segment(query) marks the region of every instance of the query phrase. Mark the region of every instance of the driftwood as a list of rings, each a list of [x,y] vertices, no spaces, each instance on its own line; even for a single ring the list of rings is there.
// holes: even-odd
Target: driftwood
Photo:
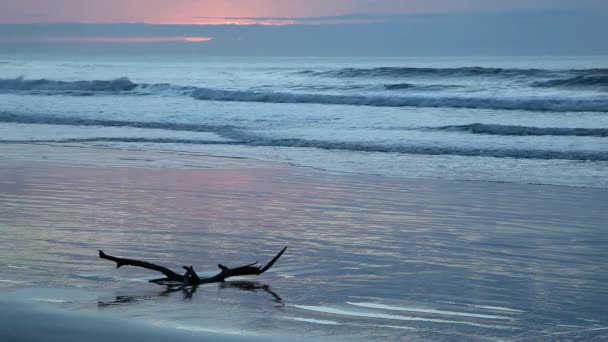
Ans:
[[[285,251],[288,247],[284,247],[273,259],[264,266],[256,266],[258,262],[234,268],[230,268],[218,263],[218,266],[221,270],[218,274],[207,278],[201,278],[197,275],[192,266],[183,266],[186,272],[182,275],[162,266],[143,261],[116,257],[106,254],[101,250],[99,250],[99,256],[100,258],[116,262],[116,269],[125,266],[133,266],[153,270],[164,274],[165,278],[150,280],[150,282],[156,283],[175,282],[179,282],[186,286],[196,286],[202,284],[217,282],[222,282],[227,278],[236,276],[255,275],[260,275],[272,267]]]

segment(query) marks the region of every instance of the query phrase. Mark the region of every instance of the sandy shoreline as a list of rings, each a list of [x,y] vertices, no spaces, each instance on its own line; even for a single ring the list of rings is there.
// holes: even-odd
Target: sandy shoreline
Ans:
[[[243,159],[103,149],[90,149],[48,146],[2,145],[0,155],[0,224],[4,237],[0,242],[0,290],[59,288],[82,291],[92,295],[66,300],[66,294],[48,297],[67,301],[56,304],[72,312],[104,311],[113,317],[153,322],[161,317],[166,324],[239,332],[247,336],[296,336],[306,338],[344,340],[375,340],[500,339],[541,336],[540,332],[582,338],[602,337],[607,323],[602,315],[608,296],[602,285],[607,281],[608,243],[605,233],[607,190],[598,189],[459,181],[410,180],[358,175],[342,175]],[[218,262],[233,265],[267,259],[287,243],[290,251],[267,275],[201,288],[190,298],[141,281],[156,275],[135,269],[119,270],[96,258],[95,251],[100,248],[116,254],[158,262],[177,269],[188,262],[203,274],[213,271]]]
[[[26,301],[20,301],[12,299],[0,298],[0,326],[0,340],[5,341],[63,341],[67,342],[88,341],[131,341],[135,339],[144,339],[148,341],[248,341],[279,341],[279,339],[270,337],[258,338],[197,331],[188,331],[183,329],[165,328],[132,320],[118,318],[94,313],[72,312]]]

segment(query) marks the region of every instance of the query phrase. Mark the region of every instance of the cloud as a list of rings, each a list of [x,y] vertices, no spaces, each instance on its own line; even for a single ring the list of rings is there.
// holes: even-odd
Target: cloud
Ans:
[[[572,9],[608,9],[607,0],[421,0],[221,0],[37,0],[0,0],[0,22],[65,22],[98,23],[141,22],[161,24],[194,24],[223,23],[217,20],[232,18],[232,22],[267,23],[309,23],[319,20],[325,23],[337,23],[346,21],[367,20],[375,18],[362,18],[358,15],[343,15],[350,13],[378,13],[401,14],[428,13],[471,13],[489,11]],[[215,20],[203,22],[203,17]]]
[[[65,43],[116,43],[120,44],[155,43],[175,42],[198,43],[211,41],[214,38],[201,36],[0,36],[0,42],[9,43],[28,43],[45,42],[50,43],[54,42]]]
[[[291,17],[276,17],[268,16],[240,17],[236,16],[222,17],[198,16],[192,18],[196,20],[201,20],[207,24],[215,25],[220,24],[233,24],[248,25],[252,24],[267,25],[283,25],[306,24],[310,25],[321,24],[353,24],[378,23],[394,21],[405,17],[408,15],[402,15],[375,13],[359,13],[357,14],[352,14],[328,16]]]
[[[61,54],[71,49],[89,50],[97,53],[124,52],[132,45],[132,52],[142,54],[171,54],[251,56],[397,56],[433,55],[450,56],[475,55],[582,55],[595,55],[608,54],[608,45],[597,43],[605,40],[604,32],[608,32],[608,11],[565,10],[561,11],[526,11],[491,13],[397,14],[356,14],[343,16],[299,17],[268,16],[264,17],[220,17],[235,20],[296,20],[298,25],[176,25],[128,24],[0,24],[0,52],[12,53],[21,51],[25,53],[56,51]],[[330,25],[304,25],[309,22],[343,20],[347,19],[366,21],[357,24],[341,23]],[[213,37],[201,44],[191,44],[189,37]],[[122,42],[125,44],[106,44],[111,42]],[[94,44],[104,46],[95,49]]]

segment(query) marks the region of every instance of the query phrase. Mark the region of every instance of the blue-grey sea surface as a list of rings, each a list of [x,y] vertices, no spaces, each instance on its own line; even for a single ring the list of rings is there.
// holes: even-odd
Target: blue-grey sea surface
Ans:
[[[395,176],[409,178],[475,180],[608,188],[608,57],[576,57],[346,58],[271,58],[58,56],[0,56],[0,143],[25,142],[92,145],[193,152],[276,161],[334,171]]]

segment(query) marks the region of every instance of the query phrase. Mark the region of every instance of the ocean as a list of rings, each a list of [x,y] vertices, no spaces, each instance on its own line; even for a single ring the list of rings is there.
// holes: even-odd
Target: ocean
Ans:
[[[605,231],[608,220],[608,57],[286,58],[83,56],[0,57],[0,313],[0,339],[62,338],[104,340],[104,336],[176,336],[181,331],[229,335],[240,338],[351,341],[474,341],[605,340],[608,332],[608,236]],[[98,249],[117,256],[146,260],[177,270],[191,264],[201,276],[213,276],[219,262],[230,267],[268,260],[286,245],[289,249],[271,269],[259,277],[242,277],[186,289],[147,283],[159,275],[139,268],[116,266],[98,258]],[[132,321],[163,327],[161,335]],[[39,305],[68,312],[43,311]]]
[[[608,188],[608,58],[599,57],[324,58],[229,58],[211,57],[196,59],[172,57],[55,57],[32,58],[4,57],[0,59],[0,143],[19,143],[105,146],[109,147],[196,153],[275,161],[330,171],[412,178],[470,180]]]

